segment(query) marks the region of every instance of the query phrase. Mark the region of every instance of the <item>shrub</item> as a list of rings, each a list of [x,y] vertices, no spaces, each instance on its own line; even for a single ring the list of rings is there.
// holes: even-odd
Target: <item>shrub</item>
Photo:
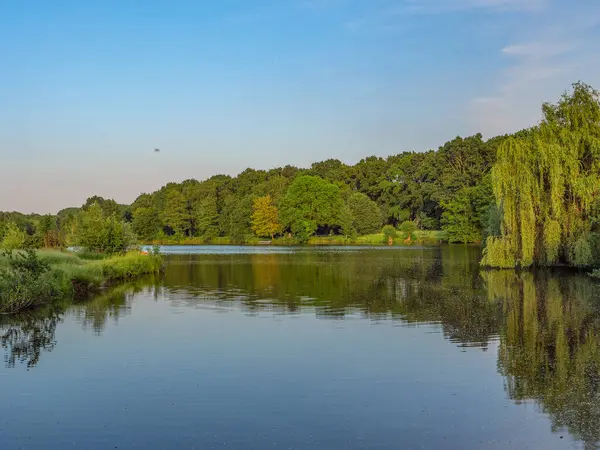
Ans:
[[[410,221],[405,221],[401,223],[398,227],[404,239],[410,241],[416,241],[416,237],[415,232],[417,228],[416,224],[412,221],[408,220]]]
[[[108,282],[118,280],[122,280],[134,278],[146,274],[158,272],[162,267],[162,260],[159,256],[147,255],[141,255],[138,253],[130,253],[124,256],[107,259],[98,263],[100,265],[104,279]]]
[[[30,250],[24,253],[18,253],[8,252],[4,254],[8,266],[0,269],[0,311],[4,313],[15,313],[25,309],[41,305],[49,301],[60,298],[69,292],[69,286],[63,273],[55,270],[51,270],[50,264],[37,256],[34,250]]]
[[[162,258],[157,255],[145,255],[134,253],[102,260],[86,262],[73,255],[56,252],[42,252],[36,253],[33,249],[23,252],[5,252],[0,260],[0,313],[12,314],[30,308],[46,304],[74,294],[84,294],[105,283],[134,278],[145,274],[156,273],[162,269]]]
[[[10,222],[6,226],[3,239],[1,243],[0,242],[0,247],[6,250],[11,250],[20,249],[24,248],[27,235],[24,231],[20,230],[14,222]]]
[[[384,243],[393,243],[393,239],[397,238],[397,231],[394,227],[390,225],[387,225],[383,227],[382,231],[384,239],[383,240]]]

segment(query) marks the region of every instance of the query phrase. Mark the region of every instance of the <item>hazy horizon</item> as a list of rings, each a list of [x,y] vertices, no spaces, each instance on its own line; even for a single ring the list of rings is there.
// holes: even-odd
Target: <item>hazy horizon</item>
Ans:
[[[600,4],[592,0],[580,0],[575,7],[566,0],[277,0],[203,2],[159,0],[142,4],[112,0],[93,2],[27,0],[0,5],[0,53],[6,68],[0,72],[0,151],[4,165],[0,185],[0,211],[50,213],[81,204],[93,194],[128,204],[143,192],[153,192],[168,182],[193,178],[201,180],[220,173],[234,175],[249,167],[264,170],[289,164],[300,167],[331,158],[352,164],[369,155],[386,156],[404,151],[436,149],[452,138],[480,133],[486,138],[528,127],[539,121],[543,101],[554,101],[578,79],[600,89],[600,60],[596,57],[600,33]]]

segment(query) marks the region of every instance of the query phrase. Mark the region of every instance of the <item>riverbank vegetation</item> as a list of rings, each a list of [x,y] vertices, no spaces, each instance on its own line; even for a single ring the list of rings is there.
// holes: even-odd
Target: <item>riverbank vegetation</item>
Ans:
[[[267,241],[276,244],[403,244],[448,242],[453,243],[486,243],[483,266],[506,268],[561,265],[592,267],[600,265],[600,106],[597,92],[583,83],[577,83],[556,105],[544,104],[542,122],[533,128],[485,140],[480,134],[451,140],[435,151],[405,152],[385,158],[370,156],[352,166],[333,159],[312,164],[308,169],[288,166],[267,170],[247,169],[236,176],[216,175],[202,182],[193,179],[167,185],[152,193],[142,194],[130,205],[119,205],[114,201],[91,196],[81,208],[68,208],[53,216],[25,215],[17,213],[0,213],[0,248],[79,246],[103,253],[121,253],[138,239],[145,243],[166,244],[256,244]]]
[[[160,257],[154,254],[148,255],[135,252],[99,259],[83,259],[75,253],[66,253],[55,251],[29,251],[7,251],[0,258],[0,314],[12,314],[67,298],[77,299],[85,296],[90,292],[118,281],[133,279],[145,274],[158,273],[163,265]]]
[[[162,261],[155,248],[151,254],[141,252],[137,246],[138,239],[117,204],[97,198],[91,198],[81,209],[74,212],[72,220],[62,223],[59,218],[48,216],[41,217],[37,222],[32,234],[26,226],[23,230],[15,221],[6,223],[0,245],[0,313],[12,314],[28,309],[55,302],[60,299],[85,297],[88,293],[118,281],[132,279],[145,274],[156,273],[161,269]],[[55,250],[35,250],[42,246],[47,248],[56,247]],[[72,250],[65,252],[65,247]]]
[[[571,93],[565,93],[557,104],[544,104],[543,109],[543,119],[539,126],[510,137],[503,141],[498,150],[497,161],[491,172],[492,184],[497,208],[500,212],[500,234],[488,238],[482,265],[491,267],[508,268],[536,266],[551,266],[562,264],[577,267],[589,267],[600,263],[600,94],[589,86],[577,83]]]

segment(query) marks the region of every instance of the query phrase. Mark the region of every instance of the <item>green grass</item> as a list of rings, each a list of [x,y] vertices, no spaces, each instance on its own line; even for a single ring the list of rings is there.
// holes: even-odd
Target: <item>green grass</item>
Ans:
[[[108,257],[107,255],[103,253],[91,252],[87,252],[83,251],[85,252],[78,252],[77,255],[78,258],[84,260],[94,261],[106,259]]]
[[[41,250],[36,252],[35,264],[42,268],[38,270],[16,266],[5,256],[0,256],[0,314],[10,314],[51,303],[63,298],[77,298],[86,295],[90,292],[122,280],[131,280],[147,274],[156,274],[162,269],[162,260],[159,256],[145,255],[135,252],[120,256],[93,260],[80,258],[79,254],[56,251]],[[16,258],[20,261],[24,261],[25,253],[17,253],[22,256]]]
[[[122,256],[118,256],[106,259],[95,263],[89,264],[89,267],[94,270],[100,270],[106,283],[119,280],[129,280],[145,274],[158,273],[162,267],[162,260],[159,256],[149,255],[142,255],[136,252]]]
[[[68,265],[82,265],[85,263],[81,258],[79,254],[77,254],[66,252],[62,252],[58,250],[48,250],[44,249],[37,251],[37,255],[43,260],[47,262],[52,265],[57,265],[61,264]]]
[[[144,242],[142,244],[149,245],[228,245],[233,243],[230,237],[224,236],[226,237],[216,237],[211,239],[207,239],[196,237],[188,237],[182,238],[168,237],[163,239]]]
[[[440,230],[418,230],[414,232],[418,240],[422,241],[425,243],[430,243],[428,242],[434,243],[447,242],[448,238],[447,232]]]
[[[308,245],[346,245],[353,244],[355,241],[344,236],[334,235],[336,236],[314,236],[309,239]]]
[[[310,238],[307,245],[382,245],[385,243],[383,233],[376,233],[368,235],[360,236],[353,239],[338,235],[332,236],[314,236]],[[394,245],[433,244],[438,244],[443,242],[447,242],[447,233],[439,230],[418,230],[413,233],[415,239],[410,242],[405,242],[406,237],[402,232],[398,231],[398,236],[394,241]],[[148,242],[145,244],[170,245],[229,245],[234,243],[231,238],[226,236],[207,240],[200,238],[185,238],[181,239],[169,238],[159,241]],[[298,245],[298,243],[293,237],[289,238],[285,236],[278,237],[271,241],[271,238],[259,238],[252,236],[248,236],[245,241],[245,245],[257,245],[263,242],[270,242],[274,245]]]
[[[405,243],[407,236],[398,230],[398,236],[394,240],[394,245],[423,244],[436,244],[448,241],[446,232],[439,230],[416,230],[413,234],[415,239]],[[356,244],[363,245],[377,245],[384,244],[384,237],[383,233],[376,233],[357,237]]]

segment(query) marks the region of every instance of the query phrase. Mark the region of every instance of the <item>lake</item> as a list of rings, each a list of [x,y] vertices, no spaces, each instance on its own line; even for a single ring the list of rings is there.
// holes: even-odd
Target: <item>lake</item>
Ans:
[[[165,275],[117,287],[79,304],[66,304],[17,317],[0,317],[0,336],[5,358],[0,370],[0,448],[4,450],[76,448],[95,449],[457,449],[600,449],[600,284],[580,273],[554,272],[479,271],[480,248],[460,246],[389,248],[345,248],[215,247],[167,247]]]

